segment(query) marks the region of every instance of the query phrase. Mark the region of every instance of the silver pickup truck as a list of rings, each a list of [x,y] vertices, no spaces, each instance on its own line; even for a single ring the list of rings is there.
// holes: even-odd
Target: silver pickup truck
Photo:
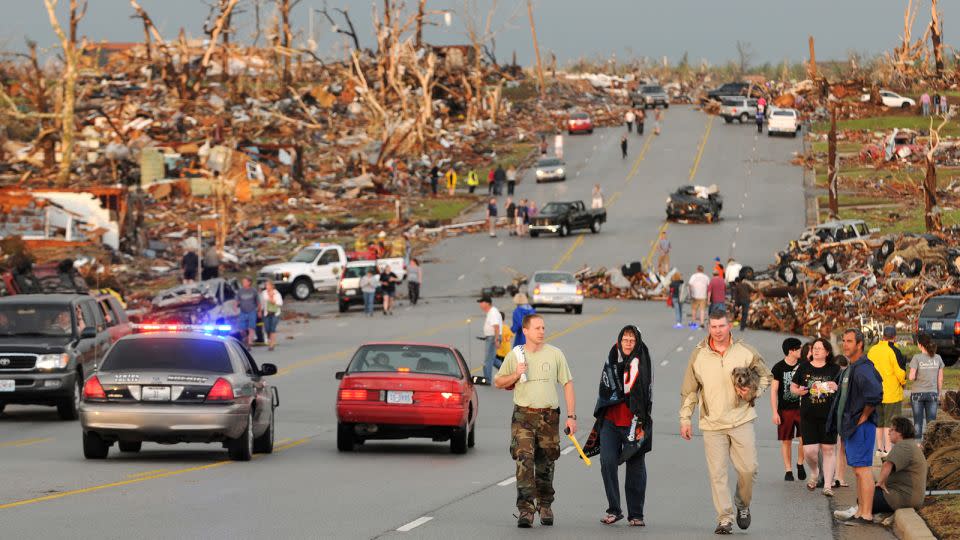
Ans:
[[[721,101],[720,115],[726,123],[731,123],[734,119],[738,120],[741,124],[754,121],[757,113],[757,100],[750,98],[739,96],[724,96]]]
[[[633,96],[633,103],[634,107],[641,106],[645,109],[650,108],[655,108],[662,105],[665,108],[669,108],[669,98],[666,92],[662,86],[653,84],[654,85],[642,85]]]

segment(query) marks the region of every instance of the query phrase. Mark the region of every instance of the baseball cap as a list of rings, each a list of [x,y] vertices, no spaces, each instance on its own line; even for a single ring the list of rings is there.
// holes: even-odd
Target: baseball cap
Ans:
[[[490,296],[488,296],[484,295],[477,300],[477,303],[488,303],[492,304],[492,300]]]
[[[800,349],[802,348],[802,343],[799,339],[792,337],[785,339],[782,344],[782,348],[784,355],[789,354],[790,351]]]
[[[896,337],[896,328],[893,326],[886,326],[883,328],[883,332],[882,334],[884,338],[892,338]]]

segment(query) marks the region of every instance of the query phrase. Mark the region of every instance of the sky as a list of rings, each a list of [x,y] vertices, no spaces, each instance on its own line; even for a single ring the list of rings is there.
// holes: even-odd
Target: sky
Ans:
[[[892,50],[901,39],[905,0],[534,0],[534,16],[541,53],[546,63],[552,52],[561,66],[580,58],[667,58],[675,64],[686,51],[692,64],[705,60],[714,65],[737,59],[737,40],[749,44],[752,50],[751,64],[795,62],[807,59],[807,36],[814,35],[818,60],[846,60],[850,51],[872,55]],[[477,19],[484,19],[494,3],[495,52],[500,63],[508,63],[515,51],[520,65],[531,65],[534,57],[526,6],[522,0],[428,0],[428,9],[453,11],[449,27],[441,14],[432,17],[439,24],[425,29],[425,40],[438,44],[469,43],[464,30],[466,6],[473,6]],[[310,12],[313,16],[313,34],[318,56],[334,59],[344,58],[346,37],[336,34],[323,16],[315,12],[327,4],[338,23],[345,27],[334,8],[347,8],[357,28],[362,47],[373,48],[371,8],[382,1],[362,0],[301,0],[294,10],[295,44],[305,47],[310,36]],[[56,44],[42,0],[0,0],[3,15],[0,21],[0,49],[22,50],[25,37],[29,37],[50,52]],[[77,31],[89,41],[142,41],[141,21],[129,18],[133,12],[128,0],[89,0],[90,6]],[[166,39],[174,39],[182,26],[190,37],[202,37],[210,0],[139,0]],[[242,11],[234,21],[238,38],[249,43],[255,31],[253,0],[239,0]],[[930,0],[914,0],[920,7],[913,38],[921,36],[930,16]],[[939,2],[945,28],[956,28],[950,14],[960,13],[959,2]],[[268,25],[273,13],[274,0],[260,0],[263,26]],[[60,21],[65,21],[67,0],[59,0]],[[947,32],[944,42],[950,46],[952,37]],[[417,0],[406,0],[411,10]]]

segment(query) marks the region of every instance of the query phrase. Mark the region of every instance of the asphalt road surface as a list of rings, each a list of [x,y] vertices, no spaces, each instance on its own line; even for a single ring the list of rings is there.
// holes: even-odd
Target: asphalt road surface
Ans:
[[[482,365],[481,345],[475,338],[483,320],[474,299],[482,286],[509,283],[511,268],[529,275],[537,269],[613,266],[645,257],[663,222],[667,193],[684,183],[717,184],[725,198],[723,220],[713,225],[669,225],[674,264],[688,276],[695,265],[730,256],[761,269],[804,225],[801,171],[789,164],[800,143],[792,139],[758,137],[750,126],[726,125],[683,106],[666,111],[662,136],[631,134],[628,159],[620,159],[620,129],[601,129],[591,136],[566,137],[567,182],[537,185],[528,174],[518,186],[516,197],[533,197],[541,207],[551,200],[589,199],[593,183],[601,183],[608,203],[609,219],[601,233],[532,239],[480,234],[447,239],[425,254],[424,302],[412,308],[403,300],[394,317],[363,318],[357,309],[341,316],[332,303],[315,300],[295,306],[319,315],[307,323],[281,325],[281,344],[277,351],[254,350],[258,362],[275,362],[282,370],[273,381],[280,391],[276,452],[245,463],[230,462],[219,445],[146,445],[138,455],[120,455],[115,446],[107,461],[84,461],[78,423],[58,421],[53,408],[10,406],[0,420],[0,537],[7,538],[342,538],[480,538],[632,536],[639,532],[622,522],[610,528],[598,523],[606,507],[597,459],[587,469],[565,441],[556,474],[556,526],[519,532],[515,526],[514,465],[508,454],[511,394],[481,386],[476,448],[461,456],[450,455],[449,444],[426,441],[369,442],[350,453],[336,452],[335,372],[342,369],[359,343],[374,339],[450,343],[463,350],[476,374]],[[624,323],[638,324],[655,362],[654,449],[647,459],[649,474],[643,536],[650,538],[709,538],[715,525],[701,438],[683,442],[678,435],[679,385],[690,351],[704,332],[672,329],[672,311],[661,303],[588,300],[582,315],[546,312],[548,339],[567,353],[577,388],[580,440],[589,432],[602,361]],[[759,481],[754,490],[752,537],[828,538],[847,531],[834,531],[825,497],[785,481],[766,394],[758,402]],[[760,349],[770,366],[780,359],[781,335],[750,330],[736,334]],[[507,313],[513,308],[505,297],[496,304]],[[869,527],[872,537],[885,534],[879,527]]]

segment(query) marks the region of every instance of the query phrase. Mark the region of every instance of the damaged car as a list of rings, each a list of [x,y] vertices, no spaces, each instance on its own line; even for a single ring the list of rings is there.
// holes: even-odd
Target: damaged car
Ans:
[[[147,313],[139,316],[137,322],[155,324],[200,325],[210,324],[231,326],[231,334],[240,335],[239,320],[240,309],[237,297],[238,284],[234,280],[218,278],[195,283],[190,283],[171,288],[159,293],[152,299],[150,308]]]
[[[671,221],[700,221],[711,223],[719,220],[723,205],[723,199],[718,188],[715,184],[710,186],[688,185],[682,186],[669,196],[666,209],[667,219]]]

